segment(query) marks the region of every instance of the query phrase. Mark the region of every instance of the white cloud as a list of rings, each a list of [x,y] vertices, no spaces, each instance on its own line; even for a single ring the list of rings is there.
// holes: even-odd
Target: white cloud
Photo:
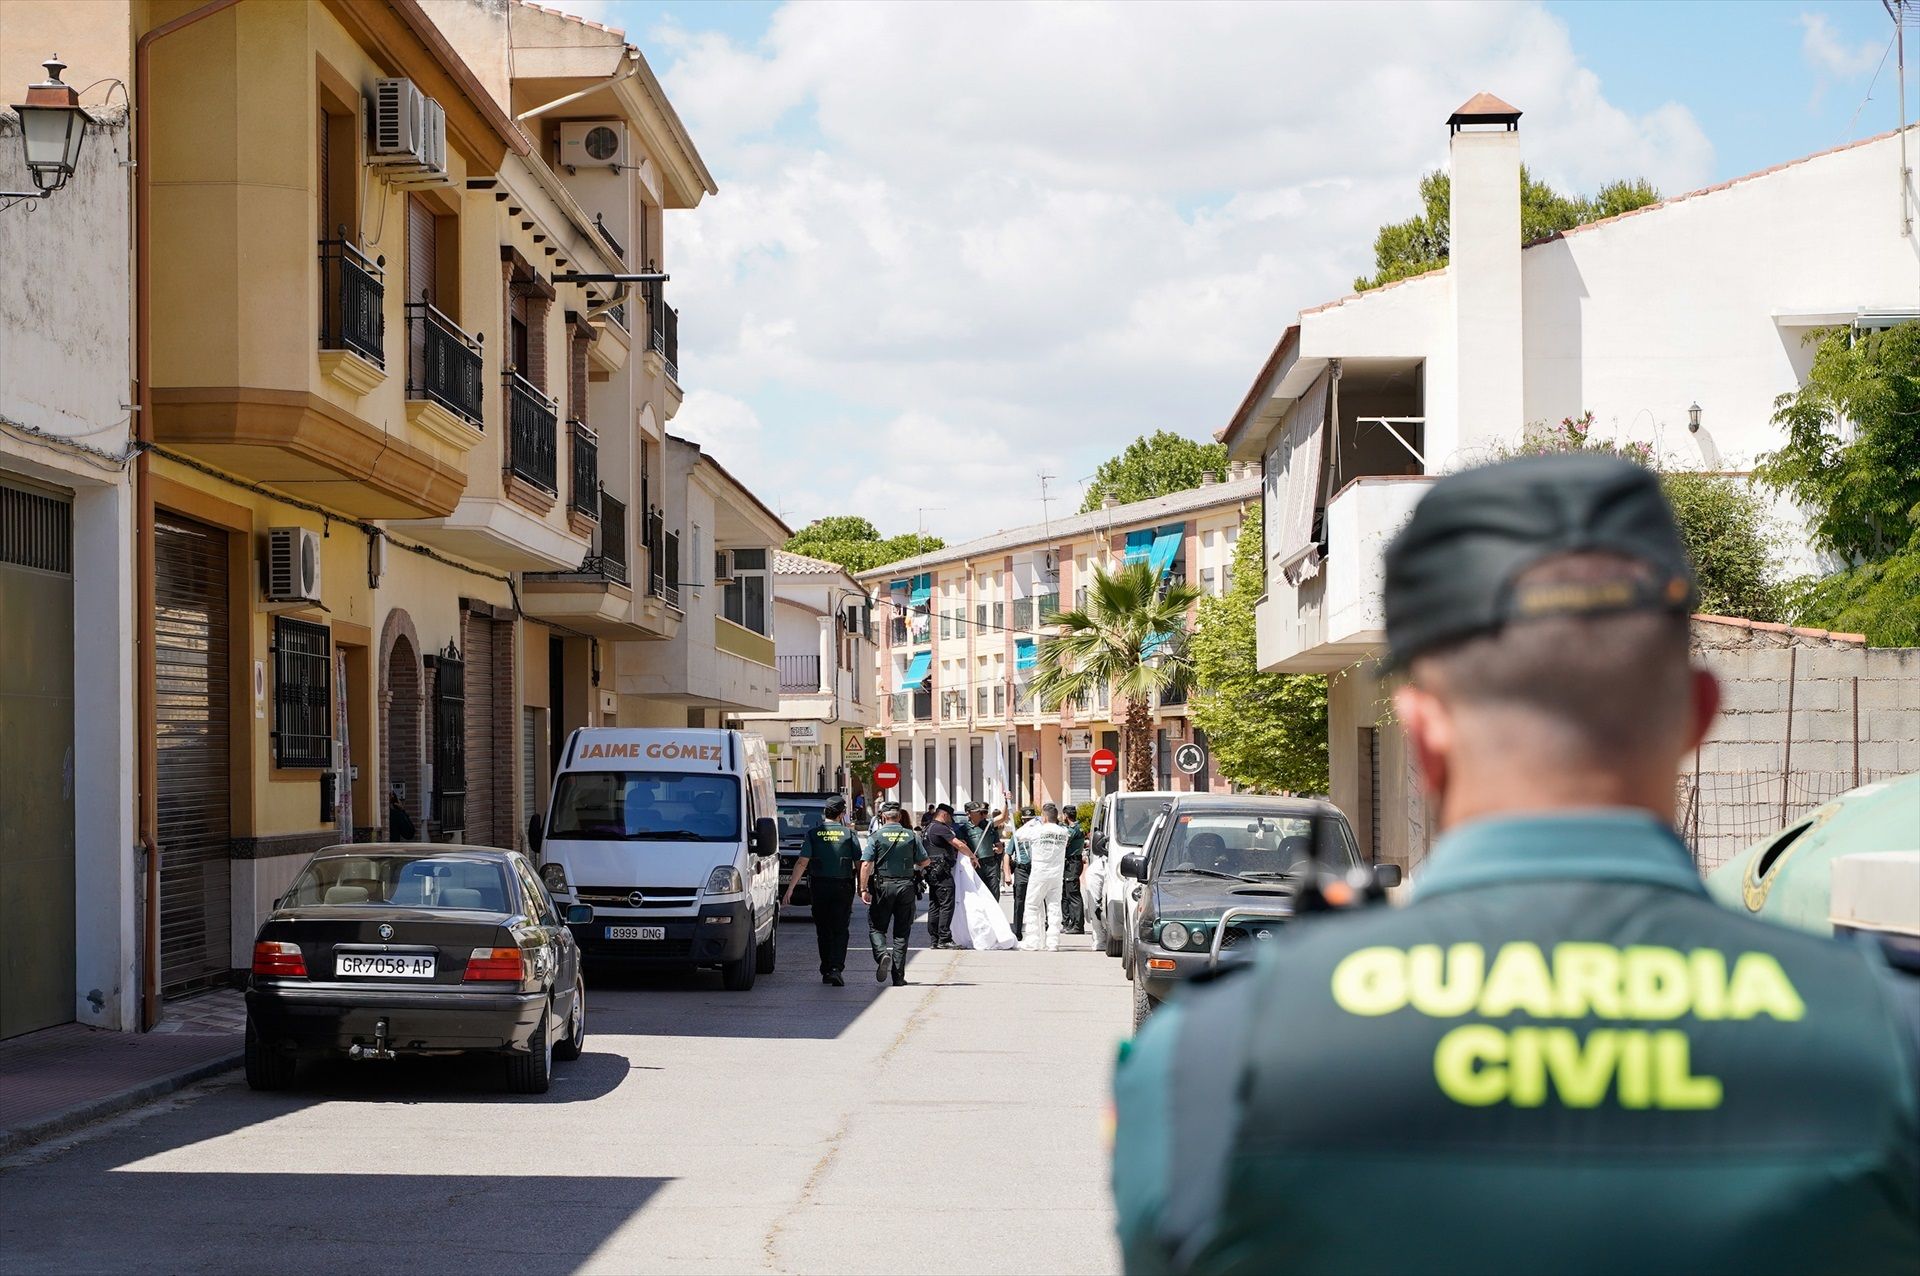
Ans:
[[[1885,51],[1885,42],[1872,39],[1853,46],[1846,45],[1825,14],[1803,13],[1798,17],[1803,30],[1802,51],[1808,63],[1825,77],[1838,80],[1851,79],[1871,74],[1877,70]]]
[[[1616,177],[1646,176],[1668,192],[1709,179],[1712,151],[1693,116],[1677,104],[1636,115],[1610,103],[1557,20],[1537,6],[954,5],[789,5],[777,11],[757,45],[666,26],[641,38],[722,188],[695,211],[671,216],[666,237],[690,396],[672,428],[712,430],[715,455],[801,519],[856,506],[888,531],[911,530],[924,504],[928,527],[952,540],[1039,518],[1037,471],[1046,467],[1069,499],[1097,463],[1138,433],[1164,427],[1199,436],[1222,425],[1293,312],[1341,294],[1369,263],[1375,226],[1414,211],[1417,175],[1445,162],[1445,115],[1476,90],[1489,89],[1522,107],[1525,156],[1540,177],[1586,192]],[[857,481],[821,484],[812,465],[823,457]]]

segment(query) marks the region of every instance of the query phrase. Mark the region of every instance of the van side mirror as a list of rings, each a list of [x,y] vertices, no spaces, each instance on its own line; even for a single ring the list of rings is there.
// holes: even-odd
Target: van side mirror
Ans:
[[[527,831],[527,840],[530,851],[537,853],[540,849],[544,839],[544,820],[542,815],[536,812],[529,817]]]
[[[1136,853],[1125,854],[1120,860],[1118,870],[1121,876],[1140,880],[1144,880],[1144,872],[1145,866],[1142,857]]]
[[[1374,878],[1377,885],[1382,888],[1390,888],[1399,886],[1403,879],[1402,867],[1396,863],[1380,863],[1373,867]]]
[[[752,852],[759,856],[773,856],[779,853],[779,839],[777,822],[771,817],[760,817],[754,825]]]
[[[1110,840],[1108,834],[1102,830],[1096,830],[1092,835],[1090,840],[1091,848],[1094,854],[1098,855],[1107,853]]]
[[[589,905],[576,903],[568,906],[565,912],[565,920],[568,925],[588,925],[594,920],[594,909]]]

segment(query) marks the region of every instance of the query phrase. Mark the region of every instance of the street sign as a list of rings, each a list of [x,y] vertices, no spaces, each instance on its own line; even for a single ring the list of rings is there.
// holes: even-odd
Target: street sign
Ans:
[[[1103,748],[1092,753],[1090,763],[1093,773],[1102,776],[1112,775],[1117,769],[1118,761],[1113,751]]]
[[[857,759],[864,756],[866,745],[864,733],[858,726],[841,729],[841,749],[844,758]]]
[[[1190,742],[1181,745],[1175,752],[1174,759],[1176,767],[1183,773],[1189,775],[1197,774],[1206,767],[1208,758],[1207,750],[1199,744]]]
[[[876,786],[883,790],[893,788],[901,781],[900,769],[897,764],[890,762],[884,762],[875,767],[873,773],[873,780]]]

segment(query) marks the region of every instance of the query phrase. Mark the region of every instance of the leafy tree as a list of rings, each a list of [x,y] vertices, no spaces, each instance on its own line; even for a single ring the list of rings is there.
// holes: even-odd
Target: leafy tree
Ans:
[[[1262,673],[1255,658],[1255,607],[1264,589],[1264,560],[1261,506],[1255,503],[1245,514],[1234,555],[1232,586],[1221,596],[1202,599],[1190,648],[1197,693],[1192,702],[1193,721],[1207,734],[1209,747],[1222,775],[1244,788],[1265,792],[1325,793],[1329,789],[1327,679],[1321,675]]]
[[[1778,396],[1773,420],[1787,430],[1787,443],[1761,459],[1755,477],[1775,490],[1788,494],[1808,513],[1811,544],[1847,561],[1839,572],[1790,582],[1791,609],[1796,622],[1865,634],[1873,645],[1920,644],[1920,323],[1906,323],[1881,332],[1856,334],[1849,327],[1821,330],[1808,338],[1818,346],[1806,381],[1798,391]]]
[[[1437,169],[1422,176],[1419,186],[1423,212],[1403,222],[1389,224],[1380,228],[1375,240],[1376,274],[1355,279],[1355,291],[1362,291],[1445,266],[1450,248],[1450,175]],[[1543,182],[1537,182],[1523,165],[1521,171],[1521,244],[1655,203],[1661,196],[1645,178],[1610,182],[1591,197],[1564,196]]]
[[[1101,463],[1088,489],[1080,511],[1084,513],[1098,509],[1109,495],[1124,504],[1198,487],[1204,472],[1223,474],[1227,466],[1227,451],[1223,444],[1201,442],[1164,430],[1136,438],[1122,453]]]
[[[903,533],[884,540],[869,519],[854,515],[838,515],[815,520],[788,539],[784,548],[790,552],[835,562],[853,574],[943,548],[945,543],[941,538],[918,533]]]
[[[1038,702],[1049,709],[1105,687],[1126,703],[1122,724],[1123,780],[1129,791],[1153,787],[1151,706],[1155,694],[1188,686],[1193,669],[1187,650],[1189,609],[1202,597],[1198,587],[1182,583],[1162,583],[1159,574],[1147,563],[1134,563],[1110,573],[1097,567],[1085,608],[1044,617],[1044,624],[1061,626],[1065,631],[1040,641],[1031,688]]]

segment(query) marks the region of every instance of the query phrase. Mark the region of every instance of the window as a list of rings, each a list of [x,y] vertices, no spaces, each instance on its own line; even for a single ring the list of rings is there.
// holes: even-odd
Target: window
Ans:
[[[976,711],[978,715],[984,716],[988,711],[988,688],[984,685],[976,688]]]
[[[940,618],[940,637],[947,640],[953,636],[953,617],[951,612],[942,612]]]
[[[563,773],[556,787],[552,824],[547,835],[634,842],[729,841],[740,836],[740,783],[731,775],[691,772],[573,772]]]
[[[330,632],[326,626],[280,616],[275,620],[273,646],[275,681],[275,727],[273,732],[275,763],[278,767],[325,769],[332,766],[332,724]]]
[[[1220,593],[1223,595],[1231,591],[1233,585],[1234,569],[1229,565],[1222,568]]]
[[[1027,599],[1016,599],[1013,604],[1013,627],[1017,630],[1023,630],[1030,629],[1034,622],[1034,610],[1032,601]]]
[[[511,898],[505,865],[501,861],[466,854],[347,854],[318,857],[301,870],[283,899],[289,907],[352,907],[370,904],[390,904],[412,908],[445,908],[508,912]]]
[[[1005,688],[1004,683],[999,683],[992,688],[993,694],[993,712],[995,716],[1003,715],[1005,708]]]
[[[992,606],[992,624],[996,629],[1005,628],[1005,603],[995,602]]]
[[[723,613],[725,619],[757,633],[769,633],[767,599],[768,587],[767,566],[768,552],[763,548],[732,550],[734,565],[734,580],[724,588]]]
[[[1203,591],[1208,594],[1214,593],[1214,585],[1215,573],[1213,568],[1209,567],[1201,569],[1201,583]]]
[[[977,617],[976,622],[978,627],[984,628],[987,624],[988,618],[988,606],[984,603],[979,603],[976,609]]]

